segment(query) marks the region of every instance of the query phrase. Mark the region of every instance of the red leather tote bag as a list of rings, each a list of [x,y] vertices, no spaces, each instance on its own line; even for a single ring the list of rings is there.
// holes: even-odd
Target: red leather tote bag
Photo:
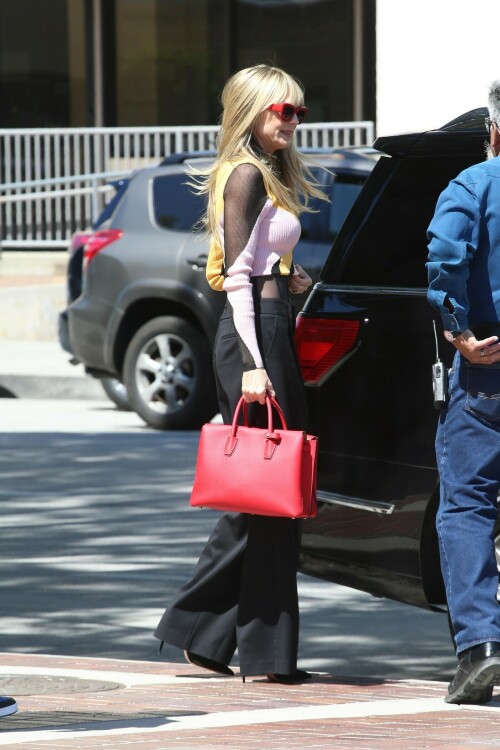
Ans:
[[[317,438],[302,431],[288,430],[282,410],[274,399],[267,397],[268,429],[248,426],[248,416],[245,400],[241,398],[236,408],[231,425],[205,424],[201,431],[194,483],[189,504],[194,507],[204,507],[225,511],[246,513],[267,516],[278,516],[296,518],[315,517],[317,509],[316,500]],[[273,406],[282,423],[279,429],[273,427]],[[244,425],[237,425],[239,413],[243,407]]]

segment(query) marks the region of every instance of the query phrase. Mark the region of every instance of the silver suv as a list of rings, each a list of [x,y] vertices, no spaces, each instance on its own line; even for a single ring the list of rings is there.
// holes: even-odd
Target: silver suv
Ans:
[[[84,363],[87,372],[98,378],[115,378],[124,384],[131,407],[151,426],[160,429],[190,429],[198,427],[217,413],[211,358],[212,346],[225,295],[211,290],[205,278],[208,244],[194,228],[203,210],[202,201],[186,186],[186,164],[199,162],[203,158],[177,154],[154,167],[138,170],[121,187],[111,209],[93,233],[87,236],[83,256],[82,293],[67,307],[68,346],[77,360]],[[331,204],[318,201],[316,213],[302,215],[302,238],[294,251],[294,259],[317,281],[324,262],[343,221],[375,163],[373,155],[350,150],[335,150],[314,153],[316,177],[331,198]],[[306,298],[301,295],[292,299],[299,312]]]

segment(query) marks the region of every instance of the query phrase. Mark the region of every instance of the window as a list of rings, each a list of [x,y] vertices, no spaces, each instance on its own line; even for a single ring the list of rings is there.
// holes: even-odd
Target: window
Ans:
[[[41,3],[30,0],[0,0],[0,98],[1,104],[0,127],[60,127],[85,125],[86,98],[84,39],[84,0],[45,0]]]
[[[221,112],[219,96],[226,79],[238,69],[262,62],[279,65],[297,76],[305,85],[310,122],[375,119],[375,0],[182,0],[0,0],[0,127],[86,126],[94,124],[102,109],[105,126],[216,124]],[[98,55],[92,45],[102,38]]]
[[[317,241],[332,244],[336,237],[345,219],[356,199],[366,179],[366,176],[347,175],[335,175],[330,172],[313,169],[312,171],[322,189],[330,199],[330,203],[315,198],[311,200],[310,205],[315,213],[303,213],[300,218],[302,229],[301,239]]]
[[[299,78],[305,86],[309,122],[318,122],[351,120],[353,116],[353,75],[354,3],[350,0],[324,0],[320,2],[269,2],[265,0],[236,0],[235,9],[234,70],[260,63],[276,64]]]
[[[340,177],[334,180],[329,214],[328,233],[327,240],[333,243],[345,219],[356,199],[364,182],[364,177],[362,180],[348,181],[344,178]]]
[[[171,175],[167,175],[156,178],[153,183],[153,208],[156,221],[161,227],[179,231],[192,231],[204,212],[204,206],[202,198],[196,195],[186,183],[187,178],[185,173]]]
[[[156,125],[215,124],[221,112],[219,96],[225,81],[236,70],[259,63],[276,64],[297,76],[305,84],[309,122],[373,119],[375,110],[375,0],[266,0],[120,0],[112,5],[114,11],[104,34],[104,51],[108,56],[104,75],[112,66],[113,72],[108,85],[105,105],[115,118],[106,125]],[[102,0],[106,9],[111,0]]]
[[[383,157],[378,161],[363,191],[343,227],[334,252],[330,254],[324,268],[323,277],[327,282],[361,285],[423,287],[427,285],[426,261],[427,257],[427,241],[426,230],[432,218],[438,196],[448,183],[450,174],[456,174],[464,168],[465,156],[452,154],[444,156],[426,156],[418,154],[414,157],[408,154],[405,158]]]
[[[116,87],[109,86],[109,95],[117,99],[108,111],[115,111],[116,122],[105,123],[118,126],[209,124],[215,123],[220,115],[219,93],[228,74],[228,52],[230,3],[226,0],[119,0],[115,5],[115,45]]]

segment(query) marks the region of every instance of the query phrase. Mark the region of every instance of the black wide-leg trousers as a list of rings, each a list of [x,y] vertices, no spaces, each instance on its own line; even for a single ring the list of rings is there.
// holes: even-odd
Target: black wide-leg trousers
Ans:
[[[156,638],[228,665],[237,647],[241,674],[294,673],[297,665],[299,618],[296,576],[300,541],[300,521],[294,519],[227,513],[221,517],[202,552],[192,578],[177,594],[166,610],[155,632]],[[301,375],[295,351],[293,319],[289,303],[278,299],[262,299],[256,303],[256,330],[264,362],[289,428],[306,429],[306,406]],[[220,410],[225,423],[231,423],[235,407],[241,395],[242,360],[229,303],[222,314],[214,348],[214,362]],[[251,404],[250,415],[253,425],[267,425],[267,410],[258,404]]]

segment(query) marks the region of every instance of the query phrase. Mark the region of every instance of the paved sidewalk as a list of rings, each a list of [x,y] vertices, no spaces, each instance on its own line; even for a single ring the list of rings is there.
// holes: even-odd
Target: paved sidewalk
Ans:
[[[98,380],[86,374],[82,364],[73,365],[70,363],[71,355],[65,352],[57,341],[25,340],[0,339],[0,397],[9,398],[48,399],[52,398],[65,399],[81,399],[108,400]]]
[[[490,750],[500,746],[500,699],[495,699],[486,706],[450,706],[444,703],[445,684],[436,682],[365,680],[318,674],[307,685],[285,686],[270,683],[264,678],[249,678],[244,685],[236,678],[217,677],[186,664],[130,661],[2,653],[1,658],[0,692],[16,696],[20,711],[15,715],[0,719],[0,748],[17,748],[22,745],[27,750],[53,750],[132,747],[137,750],[197,750],[201,749],[296,750],[306,748],[338,748],[353,750],[411,750],[423,748]]]
[[[58,339],[58,315],[66,306],[66,291],[65,268],[67,260],[66,253],[5,253],[0,263],[0,398],[27,398],[96,399],[108,401],[99,382],[86,374],[81,364],[75,366],[70,363],[71,356],[61,348]],[[6,272],[8,268],[16,273]]]
[[[90,399],[107,400],[99,381],[85,374],[83,364],[71,365],[71,355],[63,350],[57,339],[58,313],[65,308],[65,294],[64,277],[55,275],[41,276],[20,275],[16,276],[0,276],[0,398],[29,398]]]

